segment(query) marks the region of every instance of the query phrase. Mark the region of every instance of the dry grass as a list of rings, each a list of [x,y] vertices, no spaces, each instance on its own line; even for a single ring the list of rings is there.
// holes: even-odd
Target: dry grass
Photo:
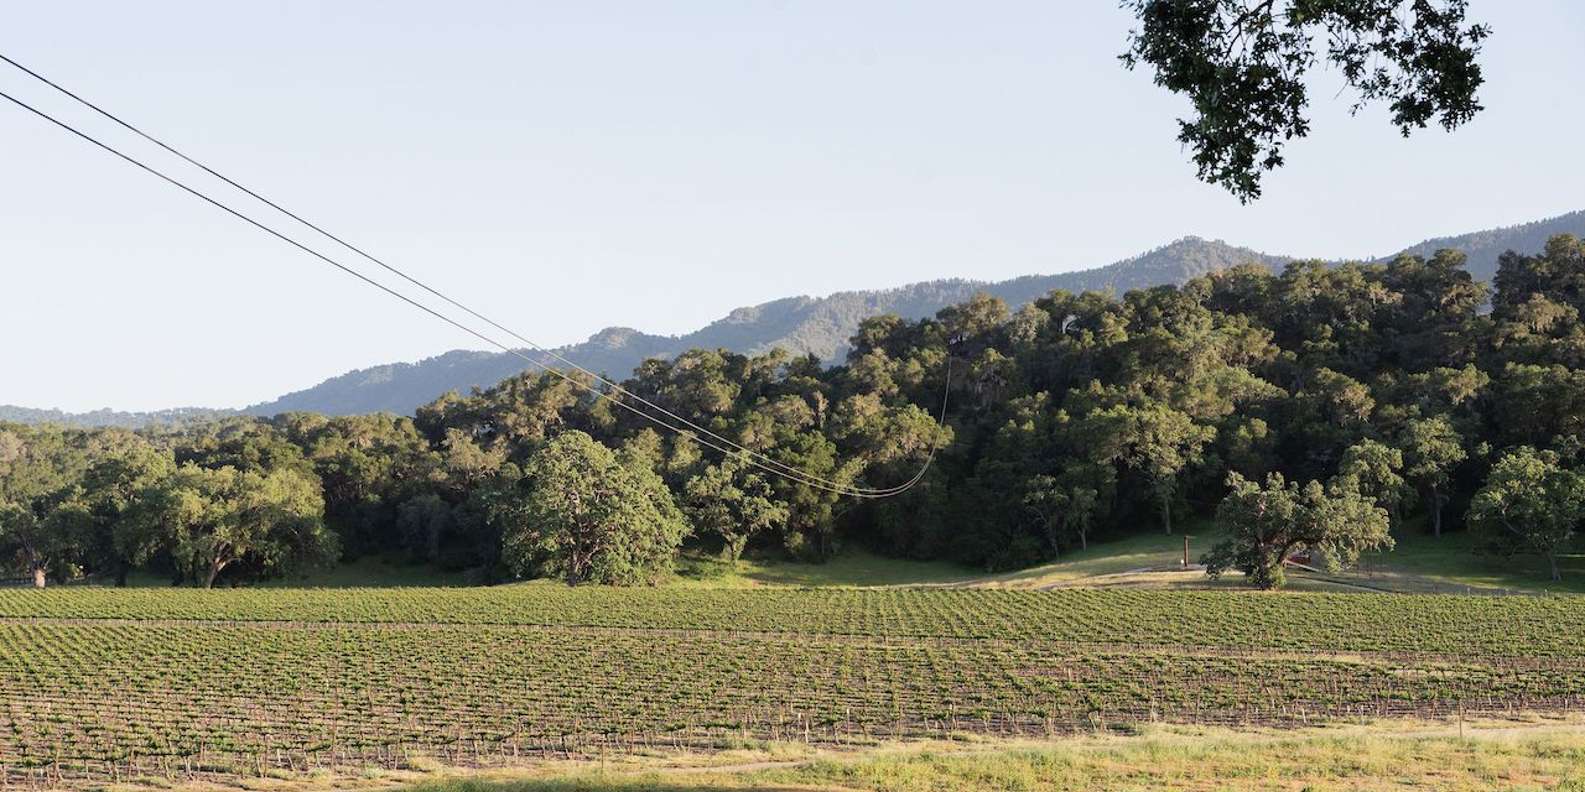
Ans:
[[[1421,789],[1450,790],[1585,790],[1585,715],[1465,724],[1392,721],[1291,731],[1234,731],[1213,728],[1153,727],[1134,735],[1107,734],[1056,741],[1004,741],[973,739],[818,750],[799,745],[751,744],[719,753],[612,757],[597,761],[548,761],[521,768],[484,771],[436,768],[274,780],[257,779],[224,787],[177,787],[183,790],[243,789],[282,792],[339,789],[388,790],[407,792],[686,792],[696,790],[775,792],[945,792],[949,790],[1006,790],[1010,792],[1141,792],[1159,790],[1267,790],[1291,792],[1328,792]]]

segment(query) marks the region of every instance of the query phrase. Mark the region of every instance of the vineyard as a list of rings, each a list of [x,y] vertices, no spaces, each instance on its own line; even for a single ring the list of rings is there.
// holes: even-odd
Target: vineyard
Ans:
[[[964,732],[1032,736],[1112,729],[1147,721],[1279,726],[1386,716],[1579,709],[1585,698],[1585,599],[1095,591],[574,589],[534,585],[481,589],[228,591],[92,589],[0,592],[0,764],[6,785],[28,788],[147,778],[209,778],[364,766],[403,767],[427,760],[462,765],[507,765],[538,756],[716,746],[748,738],[812,742],[947,736]]]

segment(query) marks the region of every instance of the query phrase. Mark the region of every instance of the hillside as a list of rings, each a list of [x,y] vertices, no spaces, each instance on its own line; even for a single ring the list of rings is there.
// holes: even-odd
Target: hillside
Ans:
[[[629,328],[606,328],[583,342],[558,349],[559,354],[593,370],[624,377],[648,357],[675,355],[690,348],[724,348],[753,354],[780,347],[799,354],[813,353],[828,363],[839,362],[846,353],[847,341],[863,318],[888,313],[915,320],[986,291],[1017,307],[1056,289],[1125,291],[1141,287],[1182,282],[1201,274],[1252,261],[1273,267],[1290,260],[1222,242],[1187,237],[1135,257],[1100,268],[1060,274],[1022,277],[998,282],[953,279],[922,282],[888,290],[839,292],[825,297],[791,297],[739,309],[697,331],[679,336],[656,336]],[[486,387],[529,367],[521,358],[504,353],[454,351],[416,363],[389,364],[350,372],[303,391],[247,408],[249,414],[268,415],[297,409],[337,414],[383,411],[407,413],[447,390]]]
[[[863,318],[890,312],[909,319],[921,318],[982,291],[1000,297],[1016,308],[1055,289],[1128,291],[1137,288],[1180,283],[1200,275],[1250,261],[1274,268],[1293,258],[1191,236],[1101,268],[1049,275],[1033,275],[997,282],[953,279],[922,282],[886,290],[841,292],[822,297],[791,297],[739,309],[697,331],[679,336],[660,336],[625,327],[608,327],[583,342],[558,349],[558,353],[588,368],[622,378],[648,357],[674,355],[691,348],[723,348],[752,354],[778,347],[800,354],[811,353],[830,363],[842,360],[847,340]],[[346,414],[382,411],[408,413],[446,391],[488,386],[529,367],[521,358],[503,353],[457,350],[413,363],[392,363],[348,372],[314,386],[239,411],[260,416],[299,410]],[[1425,240],[1401,251],[1425,256],[1443,247],[1464,250],[1469,257],[1469,269],[1477,279],[1488,280],[1495,274],[1497,258],[1503,251],[1537,252],[1548,237],[1562,232],[1585,236],[1585,210],[1535,222]],[[187,409],[145,413],[122,413],[106,410],[76,415],[0,405],[0,420],[141,426],[234,412]]]
[[[1495,276],[1498,257],[1507,250],[1529,253],[1540,251],[1548,238],[1562,233],[1585,237],[1585,210],[1528,223],[1453,236],[1429,239],[1401,251],[1408,254],[1428,256],[1440,249],[1450,248],[1464,251],[1469,259],[1469,270],[1476,279],[1489,281]]]
[[[0,404],[0,422],[31,424],[50,423],[66,424],[88,428],[111,427],[142,428],[154,426],[176,426],[238,414],[237,410],[201,408],[177,408],[148,412],[129,412],[103,409],[82,413],[68,413],[55,409],[39,409]]]

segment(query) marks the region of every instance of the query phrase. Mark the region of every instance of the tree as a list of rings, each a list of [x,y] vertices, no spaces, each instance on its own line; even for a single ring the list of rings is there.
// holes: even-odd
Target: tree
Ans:
[[[1434,536],[1440,537],[1442,530],[1442,511],[1449,498],[1446,490],[1452,468],[1468,457],[1463,445],[1463,438],[1446,416],[1437,416],[1432,418],[1411,420],[1405,426],[1400,443],[1403,449],[1406,465],[1403,472],[1405,478],[1414,484],[1422,494],[1426,508],[1431,517]]]
[[[589,582],[616,585],[654,584],[668,569],[689,526],[660,478],[648,468],[622,458],[584,432],[568,431],[547,442],[524,466],[522,480],[493,499],[489,512],[502,531],[502,559],[514,574],[524,577],[540,574],[560,576],[569,586]]]
[[[1361,552],[1393,546],[1387,513],[1369,498],[1343,485],[1326,490],[1314,480],[1303,486],[1285,480],[1280,473],[1271,473],[1263,486],[1230,472],[1227,482],[1230,492],[1216,510],[1216,524],[1226,535],[1201,560],[1210,576],[1217,577],[1232,568],[1245,573],[1253,586],[1265,589],[1281,587],[1285,582],[1284,563],[1294,551],[1305,547],[1323,556],[1328,569],[1334,571],[1356,563]]]
[[[326,522],[341,539],[343,554],[349,559],[389,548],[388,526],[400,519],[400,505],[410,498],[427,494],[425,478],[440,462],[420,435],[411,419],[382,414],[328,417],[312,414],[288,413],[273,420],[290,441],[303,449],[323,485]]]
[[[776,500],[773,489],[763,476],[739,461],[727,460],[720,464],[707,467],[703,473],[690,479],[684,487],[684,510],[696,528],[720,536],[727,559],[734,563],[739,559],[749,539],[756,535],[785,529],[789,514],[787,505]]]
[[[310,475],[290,467],[264,472],[229,467],[210,469],[188,463],[146,495],[151,507],[141,535],[122,541],[134,555],[134,563],[142,563],[158,549],[166,550],[184,577],[210,589],[224,570],[242,561],[264,574],[278,574],[332,561],[340,550],[336,535],[325,528],[320,484]]]
[[[1398,523],[1398,510],[1405,497],[1406,483],[1400,474],[1404,464],[1402,452],[1373,439],[1366,439],[1350,447],[1345,451],[1335,480],[1339,485],[1367,496],[1387,511],[1393,523]]]
[[[77,574],[76,562],[81,559],[84,515],[79,479],[89,459],[85,433],[51,427],[15,430],[0,427],[0,552],[13,557],[32,578],[35,587],[44,587],[51,572]]]
[[[453,519],[452,508],[436,493],[425,493],[404,501],[397,509],[396,525],[403,545],[411,558],[433,562],[439,560],[441,553],[441,542]]]
[[[58,504],[42,518],[32,510],[19,504],[0,501],[0,547],[16,557],[30,574],[35,588],[45,588],[50,570],[68,562],[77,548],[74,522],[82,518],[81,505],[73,501]]]
[[[1035,518],[1043,533],[1054,557],[1060,555],[1062,546],[1075,539],[1080,549],[1086,549],[1089,532],[1100,503],[1100,472],[1090,466],[1080,465],[1077,469],[1069,470],[1058,476],[1041,474],[1030,477],[1025,483],[1022,504]]]
[[[157,448],[142,437],[126,433],[107,445],[82,476],[82,501],[86,511],[80,524],[85,532],[81,540],[85,562],[96,572],[112,572],[117,586],[125,585],[130,566],[129,556],[117,541],[118,532],[124,535],[133,530],[147,508],[144,500],[176,470],[170,450]]]
[[[1172,531],[1171,511],[1177,492],[1179,476],[1188,468],[1199,463],[1205,446],[1215,438],[1215,428],[1195,423],[1189,416],[1162,403],[1147,403],[1141,406],[1118,405],[1095,413],[1088,420],[1101,422],[1103,434],[1109,434],[1117,449],[1112,457],[1144,475],[1149,483],[1150,495],[1157,504],[1164,532],[1170,535]]]
[[[784,536],[784,547],[791,556],[823,562],[837,553],[836,530],[837,510],[845,498],[829,487],[778,477],[774,482],[778,498],[788,505],[788,529]],[[830,481],[846,486],[855,482],[865,463],[859,458],[840,459],[835,442],[817,431],[803,431],[789,437],[772,451],[772,457],[782,465],[800,471],[809,476]]]
[[[1484,551],[1503,556],[1534,552],[1548,560],[1552,581],[1561,580],[1557,556],[1574,538],[1585,515],[1585,475],[1562,467],[1557,453],[1522,446],[1504,455],[1494,466],[1485,483],[1476,493],[1471,503],[1467,520],[1479,538]]]
[[[1308,134],[1306,75],[1316,63],[1318,48],[1358,94],[1354,111],[1373,101],[1388,102],[1393,123],[1405,137],[1434,118],[1449,131],[1470,120],[1481,109],[1476,94],[1484,79],[1476,58],[1490,28],[1464,22],[1467,0],[1123,0],[1139,21],[1120,60],[1131,69],[1143,63],[1153,69],[1156,84],[1192,100],[1192,119],[1179,121],[1179,140],[1191,149],[1200,179],[1226,188],[1243,203],[1259,197],[1261,173],[1283,165],[1283,143]],[[1325,38],[1325,49],[1316,47],[1316,38]]]

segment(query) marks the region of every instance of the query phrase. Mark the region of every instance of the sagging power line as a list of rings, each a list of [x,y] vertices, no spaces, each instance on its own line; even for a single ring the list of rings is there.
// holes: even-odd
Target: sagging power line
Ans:
[[[944,424],[951,382],[950,353],[946,360],[941,411],[925,462],[913,476],[901,484],[885,488],[859,487],[817,476],[774,459],[701,426],[532,341],[388,263],[184,153],[117,116],[1,53],[0,59],[161,148],[450,305],[606,386],[606,391],[571,376],[402,293],[395,290],[159,170],[1,90],[0,96],[83,140],[338,269],[485,342],[611,402],[679,436],[777,476],[823,490],[857,498],[884,498],[903,493],[917,484],[928,471],[938,450],[940,429]],[[688,429],[673,425],[624,401],[629,398],[672,418]]]

